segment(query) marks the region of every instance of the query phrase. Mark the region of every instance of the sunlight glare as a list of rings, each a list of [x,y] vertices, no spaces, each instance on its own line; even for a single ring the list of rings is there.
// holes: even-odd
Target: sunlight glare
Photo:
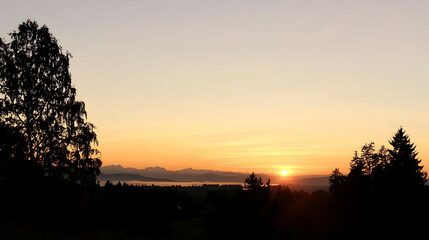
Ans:
[[[284,170],[280,172],[282,173],[280,174],[283,176],[285,176],[289,173],[285,170]]]

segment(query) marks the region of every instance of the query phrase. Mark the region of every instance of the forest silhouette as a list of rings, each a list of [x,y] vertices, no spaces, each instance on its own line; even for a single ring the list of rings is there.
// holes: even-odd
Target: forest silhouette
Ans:
[[[427,174],[423,169],[415,145],[401,126],[389,142],[390,148],[383,146],[376,151],[374,142],[366,144],[351,157],[349,174],[342,174],[339,169],[335,169],[329,179],[329,192],[321,190],[310,192],[292,190],[287,186],[271,185],[269,180],[265,183],[253,173],[239,185],[206,185],[199,187],[180,187],[136,186],[123,183],[112,184],[109,180],[103,187],[96,181],[101,165],[100,154],[95,147],[98,143],[94,125],[86,121],[85,103],[76,99],[76,89],[72,86],[69,68],[70,53],[64,52],[46,26],[40,26],[34,21],[28,20],[18,26],[18,30],[10,33],[10,43],[0,37],[0,121],[0,239],[363,239],[384,239],[394,237],[416,238],[422,234],[428,223],[429,204],[429,190],[426,184]]]

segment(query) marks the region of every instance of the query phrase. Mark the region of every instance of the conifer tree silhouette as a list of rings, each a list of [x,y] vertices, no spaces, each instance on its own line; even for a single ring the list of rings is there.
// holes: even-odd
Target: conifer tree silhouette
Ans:
[[[423,166],[420,166],[421,160],[417,158],[416,146],[411,142],[409,137],[401,127],[396,133],[393,137],[393,139],[388,142],[392,145],[393,149],[389,150],[390,159],[390,163],[387,168],[387,173],[388,181],[390,188],[396,188],[402,190],[414,190],[421,187],[425,185],[426,181],[427,173],[422,170]]]

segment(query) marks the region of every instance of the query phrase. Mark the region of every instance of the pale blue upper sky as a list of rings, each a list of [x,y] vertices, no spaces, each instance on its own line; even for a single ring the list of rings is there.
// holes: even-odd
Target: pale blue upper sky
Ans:
[[[345,172],[352,154],[366,142],[375,141],[377,145],[386,144],[388,140],[401,125],[408,131],[425,163],[429,163],[429,66],[429,27],[429,1],[166,1],[15,1],[2,0],[0,11],[0,35],[4,38],[22,22],[29,18],[47,25],[64,49],[72,53],[71,69],[73,82],[77,86],[79,98],[85,101],[91,122],[98,127],[100,146],[105,164],[120,163],[126,166],[144,167],[158,165],[173,169],[191,167],[250,171],[255,168],[264,171],[276,171],[281,168],[297,172],[328,172],[338,166]]]

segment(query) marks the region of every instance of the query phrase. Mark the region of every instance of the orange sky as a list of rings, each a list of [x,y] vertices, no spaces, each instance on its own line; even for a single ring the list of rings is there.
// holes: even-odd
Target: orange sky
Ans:
[[[250,0],[226,1],[48,1],[5,0],[0,11],[0,33],[4,38],[23,21],[30,18],[48,26],[61,45],[73,55],[71,66],[72,79],[78,91],[78,97],[86,103],[89,121],[96,124],[104,165],[116,164],[139,168],[159,166],[169,169],[196,168],[237,171],[276,172],[286,170],[291,174],[325,174],[337,167],[346,172],[354,151],[373,140],[377,147],[387,142],[402,124],[416,145],[425,166],[429,164],[429,80],[429,45],[428,16],[429,2],[387,1],[256,1]]]

